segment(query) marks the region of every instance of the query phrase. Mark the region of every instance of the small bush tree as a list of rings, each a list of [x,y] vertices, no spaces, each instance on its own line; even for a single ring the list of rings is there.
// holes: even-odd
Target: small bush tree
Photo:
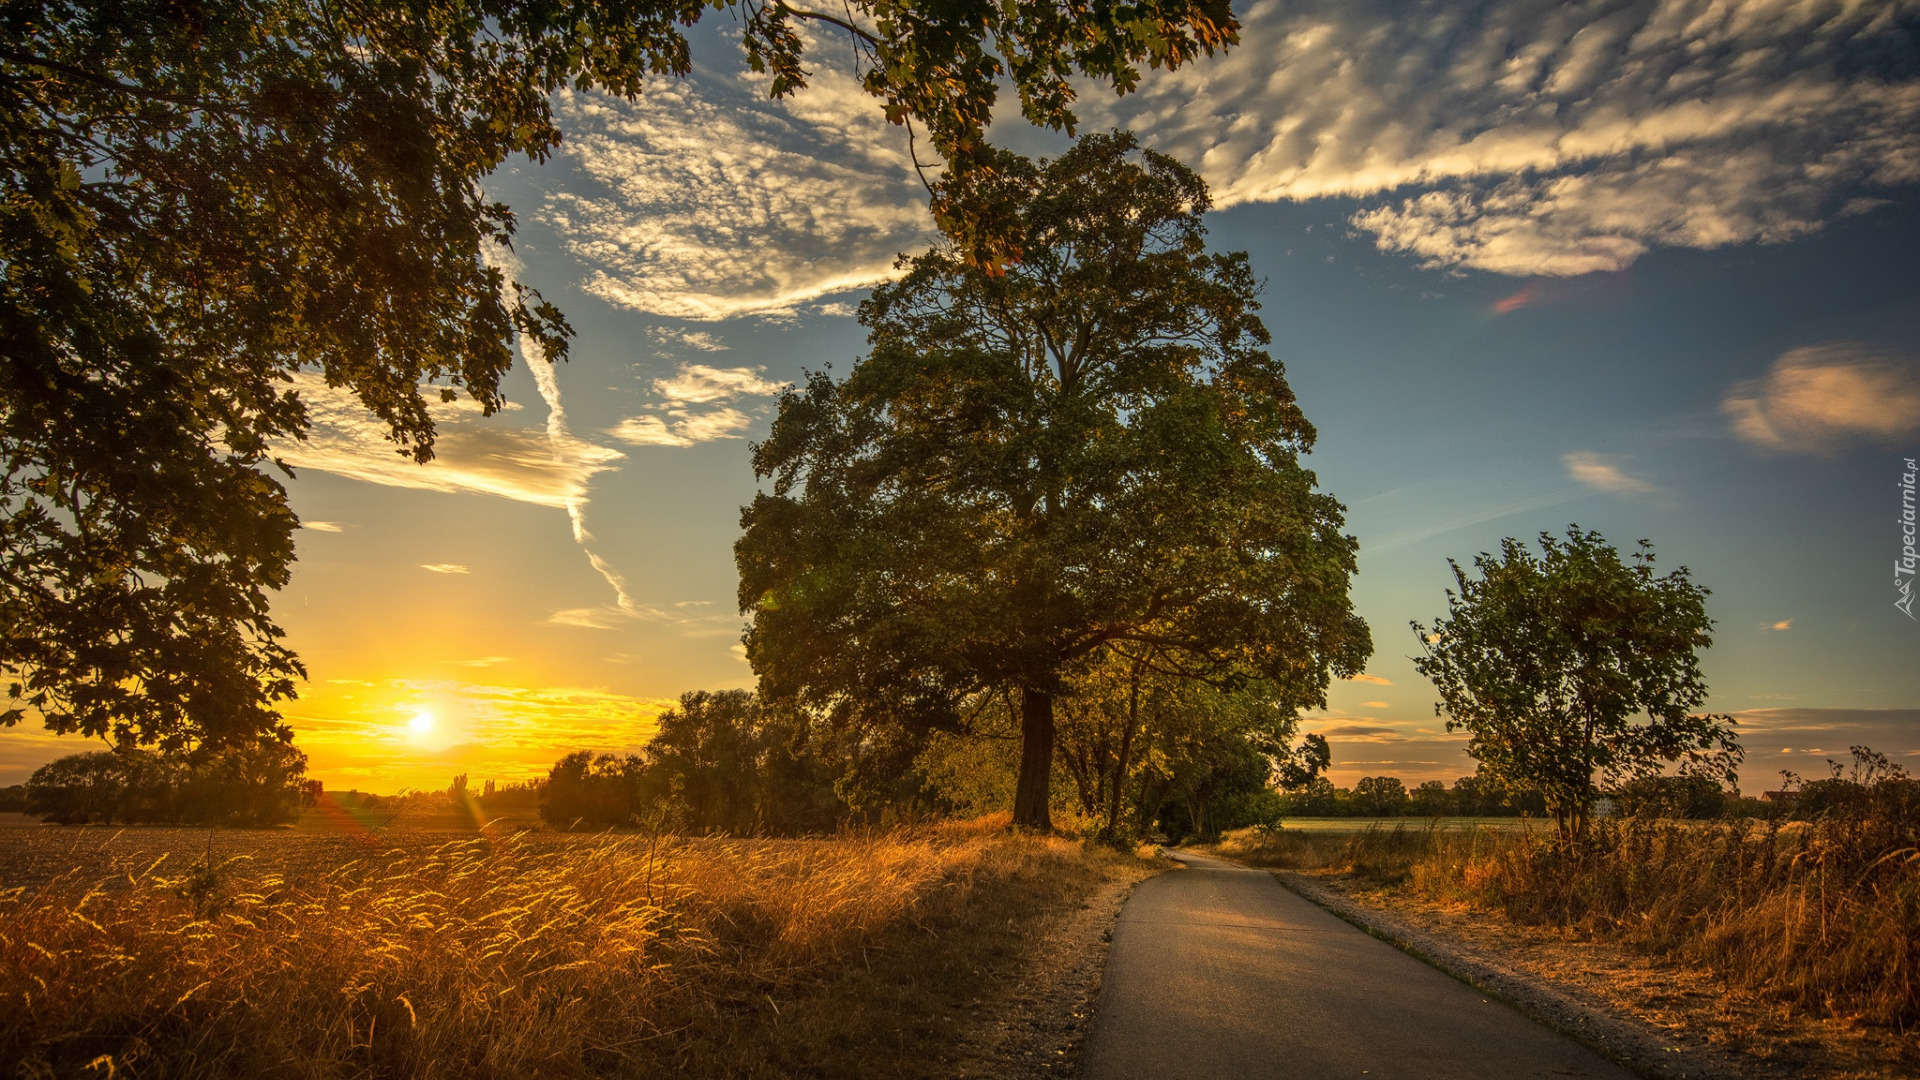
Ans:
[[[1507,538],[1499,556],[1483,553],[1475,558],[1476,578],[1450,561],[1459,592],[1448,590],[1449,614],[1428,627],[1412,623],[1425,649],[1414,665],[1441,693],[1435,714],[1447,716],[1448,729],[1469,731],[1468,753],[1480,762],[1482,775],[1540,796],[1564,839],[1584,839],[1598,773],[1618,783],[1659,773],[1663,764],[1678,763],[1682,775],[1718,777],[1733,783],[1741,753],[1729,717],[1691,712],[1708,698],[1697,652],[1711,644],[1704,589],[1693,583],[1685,567],[1656,577],[1651,542],[1642,540],[1629,566],[1599,534],[1574,525],[1562,541],[1542,532],[1538,557],[1519,540]]]
[[[595,755],[592,751],[582,750],[565,755],[551,769],[545,784],[540,789],[540,817],[548,824],[559,829],[602,827],[630,823],[639,809],[638,778],[644,764],[638,756]]]
[[[1446,816],[1454,812],[1455,800],[1454,795],[1448,791],[1444,782],[1435,780],[1422,782],[1410,795],[1411,811],[1416,815],[1428,817]]]
[[[1353,792],[1354,800],[1363,814],[1371,816],[1392,816],[1400,814],[1407,808],[1409,796],[1402,781],[1395,776],[1363,777],[1356,785]]]

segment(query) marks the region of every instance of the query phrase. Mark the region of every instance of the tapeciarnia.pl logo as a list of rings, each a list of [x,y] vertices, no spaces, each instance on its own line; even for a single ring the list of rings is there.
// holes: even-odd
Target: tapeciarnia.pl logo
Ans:
[[[1916,512],[1915,493],[1916,473],[1920,471],[1914,458],[1906,458],[1899,486],[1902,494],[1902,508],[1900,520],[1901,538],[1901,554],[1895,563],[1896,607],[1911,619],[1920,620],[1913,611],[1913,588],[1916,569]]]

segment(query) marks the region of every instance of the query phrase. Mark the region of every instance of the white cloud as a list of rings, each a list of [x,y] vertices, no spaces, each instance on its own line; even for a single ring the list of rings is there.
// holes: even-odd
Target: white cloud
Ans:
[[[1789,350],[1778,357],[1764,377],[1733,386],[1722,404],[1735,433],[1744,440],[1772,450],[1829,453],[1850,441],[1861,440],[1888,443],[1920,431],[1920,376],[1911,365],[1861,343],[1835,342]]]
[[[437,574],[462,575],[470,574],[470,570],[466,565],[447,563],[437,563],[435,564],[421,564],[421,568]]]
[[[1221,205],[1338,196],[1388,199],[1360,210],[1352,220],[1384,249],[1409,252],[1429,262],[1525,275],[1564,275],[1622,268],[1653,245],[1696,247],[1787,240],[1855,207],[1854,187],[1920,180],[1920,84],[1880,58],[1903,44],[1899,15],[1920,9],[1913,1],[1816,3],[1805,0],[1663,0],[1629,7],[1536,0],[1417,7],[1364,0],[1268,1],[1247,8],[1241,46],[1227,57],[1144,79],[1138,96],[1087,98],[1082,116],[1096,125],[1132,126],[1157,147],[1201,168]]]
[[[692,331],[658,328],[652,331],[652,337],[658,343],[664,346],[679,346],[705,352],[717,352],[729,350],[730,346],[709,331]]]
[[[307,530],[332,533],[338,533],[344,531],[344,526],[338,523],[323,521],[302,521],[300,527]]]
[[[663,413],[645,415],[624,420],[609,432],[614,437],[634,445],[651,446],[689,447],[717,439],[740,438],[753,421],[753,417],[734,408],[723,407],[696,412],[680,409],[669,409]]]
[[[1601,454],[1584,451],[1565,454],[1562,459],[1572,479],[1600,490],[1618,493],[1642,493],[1654,490],[1651,484],[1627,474]]]
[[[486,494],[557,508],[584,497],[593,475],[615,468],[624,455],[619,451],[575,440],[554,443],[546,431],[508,426],[497,419],[481,419],[476,403],[461,401],[430,406],[438,428],[434,460],[423,465],[397,450],[383,427],[348,389],[328,387],[321,374],[306,372],[294,376],[295,387],[305,403],[312,426],[304,441],[280,448],[280,456],[290,464],[388,486],[438,491]],[[548,365],[535,363],[536,371]]]
[[[905,130],[887,124],[879,106],[834,59],[841,51],[815,50],[812,85],[794,100],[767,101],[764,76],[703,71],[688,81],[655,84],[636,102],[565,90],[556,96],[556,115],[569,133],[560,153],[577,168],[578,180],[549,198],[539,214],[589,268],[585,289],[616,305],[693,321],[789,311],[807,301],[884,281],[900,251],[921,248],[932,229],[924,189],[911,167]]]
[[[780,392],[785,385],[765,378],[762,368],[716,368],[703,365],[682,364],[673,375],[654,380],[652,389],[665,401],[651,412],[624,420],[608,432],[616,438],[633,445],[687,447],[714,440],[742,437],[754,420],[754,414],[723,404],[744,397],[766,397]]]
[[[673,430],[668,419],[659,415],[647,415],[624,420],[609,432],[615,437],[631,444],[682,447],[693,445],[692,441],[677,434]]]
[[[1525,0],[1416,5],[1378,0],[1258,0],[1243,9],[1242,44],[1226,56],[1151,74],[1128,96],[1083,81],[1078,109],[1084,130],[1126,126],[1207,176],[1219,206],[1340,196],[1363,200],[1350,220],[1379,246],[1437,266],[1463,266],[1516,275],[1571,275],[1624,268],[1654,246],[1705,247],[1792,239],[1875,204],[1874,189],[1920,180],[1920,85],[1898,59],[1920,0],[1656,0],[1629,5]],[[786,102],[766,101],[764,76],[702,68],[689,80],[655,83],[637,102],[563,91],[555,102],[568,135],[560,159],[575,172],[538,212],[587,268],[586,289],[614,304],[695,321],[780,313],[889,278],[896,253],[920,249],[933,230],[902,129],[891,126],[845,67],[843,46],[813,51],[814,85]],[[821,314],[850,313],[842,300],[817,304]],[[1028,138],[1003,128],[1002,142]]]
[[[779,393],[785,384],[766,379],[763,368],[715,368],[707,366],[682,364],[674,375],[654,381],[653,386],[656,392],[670,401],[681,403],[705,403],[728,400],[743,396],[767,396]]]

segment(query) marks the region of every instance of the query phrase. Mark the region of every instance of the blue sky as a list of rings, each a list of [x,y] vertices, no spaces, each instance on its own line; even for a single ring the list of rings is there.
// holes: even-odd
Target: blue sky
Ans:
[[[1385,772],[1412,782],[1469,774],[1472,764],[1432,715],[1433,690],[1412,671],[1409,622],[1444,612],[1447,562],[1577,521],[1625,547],[1643,536],[1713,591],[1712,708],[1740,716],[1749,742],[1749,789],[1867,742],[1920,769],[1920,625],[1893,608],[1902,460],[1920,454],[1920,4],[1898,3],[1326,3],[1242,6],[1243,42],[1229,57],[1147,76],[1134,96],[1084,89],[1085,128],[1127,127],[1204,174],[1215,191],[1214,245],[1246,251],[1267,283],[1265,317],[1319,441],[1309,465],[1346,505],[1363,553],[1354,597],[1377,642],[1369,681],[1340,684],[1307,727],[1333,739],[1336,781]],[[438,787],[455,771],[510,780],[571,748],[631,749],[664,702],[685,690],[747,685],[730,549],[753,486],[747,444],[765,432],[777,387],[825,364],[843,372],[863,348],[852,307],[932,230],[903,136],[854,86],[832,41],[816,41],[815,86],[790,102],[768,103],[719,17],[695,33],[697,73],[629,103],[580,94],[557,100],[568,142],[548,166],[510,166],[490,187],[522,214],[521,237],[503,263],[560,305],[580,332],[569,364],[516,368],[507,413],[485,420],[458,406],[443,410],[441,460],[424,469],[397,459],[353,406],[310,387],[320,424],[296,460],[301,565],[275,607],[314,678],[288,711],[319,775],[333,787]],[[71,747],[17,731],[0,737],[0,783]],[[1009,121],[994,136],[1029,153],[1057,152],[1062,140]]]

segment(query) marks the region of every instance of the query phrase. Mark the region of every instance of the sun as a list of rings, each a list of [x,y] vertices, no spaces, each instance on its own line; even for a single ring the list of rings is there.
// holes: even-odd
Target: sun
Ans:
[[[427,710],[419,710],[408,722],[408,728],[411,734],[418,738],[431,733],[435,725],[435,718],[432,712]]]

